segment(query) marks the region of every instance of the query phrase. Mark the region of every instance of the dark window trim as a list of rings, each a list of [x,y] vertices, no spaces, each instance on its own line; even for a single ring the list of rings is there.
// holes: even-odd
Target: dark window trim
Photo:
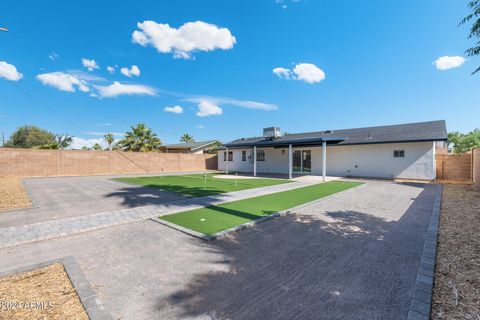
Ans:
[[[228,151],[228,161],[231,162],[233,161],[233,151]]]
[[[247,155],[246,156],[246,151],[244,150],[242,150],[242,161],[246,161]]]
[[[405,150],[394,150],[393,153],[393,157],[396,158],[404,158],[405,156]]]
[[[257,149],[257,153],[256,158],[257,161],[265,161],[265,150],[261,149]],[[259,153],[260,153],[264,156],[263,157],[259,157]]]

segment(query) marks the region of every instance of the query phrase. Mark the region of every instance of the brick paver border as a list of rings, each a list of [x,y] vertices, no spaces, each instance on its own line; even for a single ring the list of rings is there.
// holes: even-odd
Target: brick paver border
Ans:
[[[407,317],[407,320],[426,320],[430,319],[431,306],[432,302],[432,294],[434,279],[436,253],[439,222],[442,192],[442,185],[437,185],[433,209],[423,249],[422,256],[416,277],[416,280],[411,300]]]

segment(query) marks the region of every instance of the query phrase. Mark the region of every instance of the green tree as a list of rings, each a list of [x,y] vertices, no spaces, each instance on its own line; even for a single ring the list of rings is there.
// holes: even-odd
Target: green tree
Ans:
[[[86,146],[84,146],[80,149],[83,150],[88,150],[90,149]]]
[[[100,151],[102,150],[102,146],[98,143],[95,143],[92,148],[92,149],[96,151]]]
[[[186,133],[184,133],[180,139],[180,142],[189,143],[195,142],[195,139],[190,135]]]
[[[475,46],[466,50],[466,54],[471,57],[480,55],[480,0],[473,0],[468,3],[468,7],[473,12],[467,16],[459,23],[463,25],[473,20],[473,23],[470,29],[470,32],[468,37],[469,39],[476,38],[476,42]],[[480,70],[480,66],[478,68],[474,70],[472,74],[474,74]]]
[[[104,137],[105,142],[108,144],[108,150],[112,151],[112,145],[115,139],[114,138],[113,134],[109,133],[107,134],[105,134]]]
[[[49,146],[53,146],[57,144],[55,135],[47,131],[36,126],[29,125],[25,125],[16,129],[12,134],[9,140],[5,143],[5,147],[20,148],[39,148]]]
[[[71,144],[73,140],[73,136],[72,136],[68,134],[57,134],[55,137],[58,150],[59,149],[64,149],[68,148]]]
[[[160,149],[161,141],[155,133],[143,123],[140,123],[135,126],[131,126],[131,131],[126,132],[124,139],[120,140],[118,143],[119,147],[125,151],[129,151],[146,152]]]
[[[452,132],[448,134],[448,139],[449,145],[453,144],[453,149],[454,153],[463,153],[471,150],[476,148],[480,148],[480,129],[477,128],[473,131],[466,134],[458,132]]]

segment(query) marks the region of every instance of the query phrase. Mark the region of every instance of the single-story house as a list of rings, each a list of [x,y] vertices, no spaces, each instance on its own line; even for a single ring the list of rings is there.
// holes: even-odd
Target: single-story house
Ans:
[[[182,153],[197,154],[201,154],[208,153],[210,150],[215,149],[223,144],[218,140],[206,140],[208,141],[203,141],[184,143],[173,144],[161,146],[160,150],[167,153]]]
[[[435,158],[436,150],[445,148],[447,139],[446,123],[442,120],[426,122],[350,129],[334,130],[282,135],[277,127],[265,128],[263,137],[245,138],[235,140],[226,144],[219,150],[218,163],[219,170],[251,173],[255,176],[259,173],[274,173],[287,174],[290,178],[295,174],[311,174],[318,175],[341,176],[380,178],[395,179],[393,178],[432,180],[436,178],[436,167]]]

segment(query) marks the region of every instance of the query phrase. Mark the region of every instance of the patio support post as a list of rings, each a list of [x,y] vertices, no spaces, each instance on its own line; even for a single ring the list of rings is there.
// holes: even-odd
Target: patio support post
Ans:
[[[228,176],[229,171],[228,170],[228,159],[229,161],[228,152],[228,147],[226,148],[225,161],[226,159],[225,163],[226,161],[225,166],[225,172]]]
[[[257,148],[258,147],[254,146],[253,151],[253,176],[256,177],[257,173]]]
[[[327,149],[326,142],[327,141],[323,141],[322,144],[322,172],[323,182],[327,181],[326,180],[326,163],[327,159],[326,157],[327,153],[326,147]]]
[[[288,163],[289,167],[288,169],[289,175],[289,179],[292,179],[292,177],[293,155],[292,144],[289,144],[288,155]]]

